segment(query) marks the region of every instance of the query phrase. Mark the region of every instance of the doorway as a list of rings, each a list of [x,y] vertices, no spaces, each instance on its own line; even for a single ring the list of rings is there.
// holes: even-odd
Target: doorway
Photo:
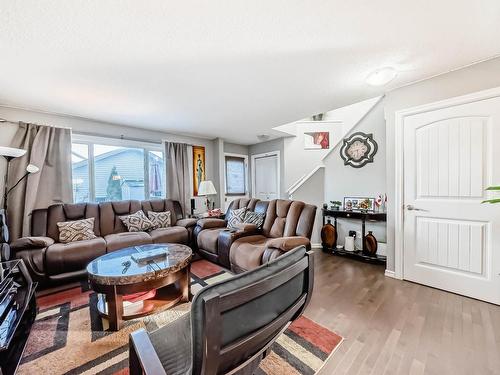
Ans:
[[[500,184],[500,149],[494,146],[494,140],[500,139],[500,89],[495,97],[489,90],[487,94],[479,93],[421,107],[413,112],[409,111],[400,116],[400,140],[402,144],[403,167],[402,180],[402,227],[396,229],[397,233],[402,230],[401,249],[396,249],[396,261],[401,260],[402,278],[408,280],[490,302],[500,305],[500,206],[481,203],[486,199],[498,196],[486,190],[488,186]]]
[[[267,153],[252,155],[252,197],[263,200],[267,200],[278,199],[280,196],[280,151],[273,151]]]

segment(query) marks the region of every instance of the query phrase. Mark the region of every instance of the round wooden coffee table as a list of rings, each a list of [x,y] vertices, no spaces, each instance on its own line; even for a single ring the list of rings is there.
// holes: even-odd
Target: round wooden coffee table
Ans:
[[[109,330],[119,330],[124,320],[128,320],[151,314],[171,307],[181,301],[185,302],[189,301],[190,281],[190,261],[192,257],[192,251],[187,245],[170,244],[156,244],[136,246],[126,248],[106,254],[94,260],[87,266],[88,278],[93,290],[99,293],[97,306],[100,314],[109,320]],[[137,262],[132,255],[160,249],[167,249],[167,254],[146,262]],[[124,297],[132,294],[148,292],[156,289],[156,295],[151,298],[124,305]]]

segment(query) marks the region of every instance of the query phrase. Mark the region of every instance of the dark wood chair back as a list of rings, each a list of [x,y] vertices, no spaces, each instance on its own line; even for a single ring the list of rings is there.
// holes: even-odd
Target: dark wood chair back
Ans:
[[[314,261],[312,252],[307,252],[305,247],[301,246],[258,268],[206,287],[199,291],[192,302],[190,314],[179,318],[170,324],[148,334],[143,328],[131,334],[129,366],[131,375],[140,374],[155,375],[173,373],[195,375],[207,375],[228,374],[249,375],[254,373],[262,359],[270,352],[272,345],[291,323],[300,316],[308,304],[311,297],[314,283]]]
[[[221,374],[232,373],[251,374],[256,369],[276,339],[305,309],[311,297],[314,281],[314,265],[312,252],[306,252],[305,247],[300,247],[265,265],[221,283],[210,286],[199,292],[193,302],[191,310],[191,317],[193,341],[193,374]]]

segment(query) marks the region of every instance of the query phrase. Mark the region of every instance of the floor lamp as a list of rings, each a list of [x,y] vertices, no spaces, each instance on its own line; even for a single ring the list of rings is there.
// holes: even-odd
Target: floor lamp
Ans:
[[[1,231],[0,242],[0,256],[1,260],[8,260],[10,257],[10,249],[8,245],[9,239],[9,232],[7,224],[7,202],[8,194],[25,178],[30,174],[39,172],[39,168],[33,164],[29,164],[26,169],[26,173],[9,189],[7,184],[8,182],[9,164],[12,159],[26,155],[26,150],[17,148],[5,147],[0,146],[0,155],[4,157],[7,162],[4,183],[3,205],[3,209],[0,210],[0,227]]]

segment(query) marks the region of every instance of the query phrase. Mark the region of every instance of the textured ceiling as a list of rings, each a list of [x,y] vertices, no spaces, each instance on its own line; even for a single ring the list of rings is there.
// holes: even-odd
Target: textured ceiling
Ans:
[[[92,119],[164,131],[223,138],[240,143],[256,143],[258,134],[269,133],[272,127],[378,95],[386,90],[500,54],[500,0],[464,1],[457,0],[425,1],[403,0],[356,1],[350,0],[314,1],[274,0],[180,1],[94,0],[78,1],[0,0],[0,104],[86,117]],[[400,70],[399,76],[385,88],[371,88],[364,81],[368,73],[387,64]]]

